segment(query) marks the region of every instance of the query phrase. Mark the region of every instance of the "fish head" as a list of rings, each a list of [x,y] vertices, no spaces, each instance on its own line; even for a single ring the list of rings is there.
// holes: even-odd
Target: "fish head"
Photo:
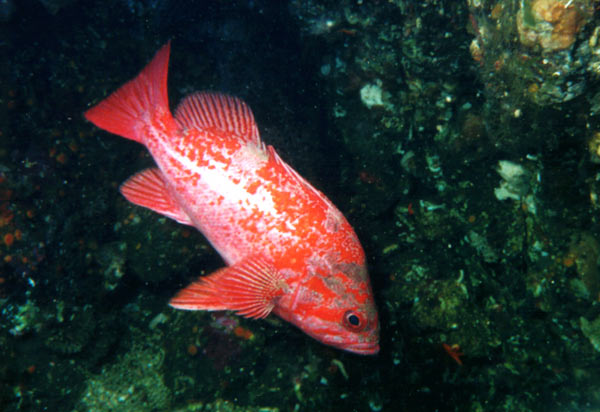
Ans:
[[[366,355],[379,353],[379,329],[378,316],[365,265],[349,264],[326,267],[313,267],[308,276],[295,288],[290,299],[283,299],[275,310],[278,315],[294,324],[315,339],[325,344],[350,352]]]

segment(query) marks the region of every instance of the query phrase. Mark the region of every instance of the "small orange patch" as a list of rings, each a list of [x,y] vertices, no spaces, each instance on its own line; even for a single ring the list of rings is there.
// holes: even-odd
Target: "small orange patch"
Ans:
[[[56,161],[61,164],[65,164],[67,161],[67,157],[65,153],[61,152],[56,157]]]
[[[1,214],[0,217],[0,226],[4,226],[10,223],[12,220],[14,216],[10,211]]]
[[[531,83],[527,88],[528,92],[531,94],[536,94],[539,90],[539,85],[536,83]]]
[[[198,351],[197,345],[191,344],[187,346],[187,352],[190,356],[194,356],[197,355]]]
[[[233,332],[236,336],[245,340],[251,340],[254,338],[254,334],[250,330],[245,328],[241,326],[238,326],[234,328]]]
[[[449,345],[445,343],[442,344],[442,345],[447,354],[460,366],[464,365],[463,364],[461,358],[464,355],[462,351],[461,353],[460,345],[456,344]]]
[[[14,236],[16,240],[20,241],[22,238],[22,231],[20,229],[16,229],[14,233]]]
[[[565,267],[569,268],[573,266],[575,264],[575,260],[573,256],[569,255],[567,255],[562,259],[562,263]]]
[[[257,190],[260,186],[260,181],[256,181],[252,183],[246,188],[246,189],[249,194],[255,194]]]
[[[13,234],[12,233],[8,233],[4,235],[3,240],[6,246],[10,246],[9,247],[13,244],[15,239]]]
[[[504,9],[504,5],[502,2],[498,2],[492,9],[490,15],[492,18],[492,19],[496,20],[500,18],[502,13]]]
[[[470,223],[474,223],[476,220],[476,216],[474,215],[470,215],[468,218],[468,222]]]

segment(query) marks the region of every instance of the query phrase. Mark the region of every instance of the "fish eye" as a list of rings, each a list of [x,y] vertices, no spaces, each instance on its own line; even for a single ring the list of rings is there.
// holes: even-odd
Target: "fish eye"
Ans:
[[[343,319],[344,326],[348,329],[354,331],[359,331],[363,329],[365,325],[365,321],[359,313],[350,310],[345,312]]]

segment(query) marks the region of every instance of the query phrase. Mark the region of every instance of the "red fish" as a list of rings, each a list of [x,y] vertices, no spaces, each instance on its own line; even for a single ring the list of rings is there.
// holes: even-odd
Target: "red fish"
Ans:
[[[342,214],[329,200],[282,160],[273,148],[262,143],[251,109],[238,98],[216,93],[199,92],[186,97],[172,115],[168,104],[167,77],[170,42],[159,50],[153,59],[139,75],[85,113],[86,118],[100,128],[145,145],[158,165],[131,176],[120,188],[121,193],[131,202],[198,229],[223,258],[227,266],[207,276],[202,277],[178,293],[169,303],[174,308],[190,310],[230,310],[248,318],[263,318],[273,313],[297,326],[307,334],[325,344],[359,354],[376,354],[379,350],[379,332],[378,317],[367,272],[364,252],[354,231]]]

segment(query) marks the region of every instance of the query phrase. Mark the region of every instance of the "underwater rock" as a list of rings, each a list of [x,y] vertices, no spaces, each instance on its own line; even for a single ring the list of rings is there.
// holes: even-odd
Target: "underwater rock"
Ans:
[[[595,131],[589,139],[588,142],[588,149],[590,156],[590,161],[593,163],[600,163],[600,131]]]
[[[204,412],[279,412],[279,408],[271,407],[251,407],[241,406],[231,401],[220,399],[218,399],[210,403],[196,402],[190,403],[184,408],[174,410],[173,412],[187,412],[191,411]]]
[[[46,331],[48,335],[44,341],[46,347],[55,352],[63,354],[72,354],[79,353],[90,340],[95,329],[94,317],[95,313],[91,305],[88,305],[82,308],[70,308],[70,313],[66,320],[59,321],[58,325],[54,325]]]
[[[118,285],[125,272],[125,253],[128,245],[124,242],[112,242],[102,246],[96,258],[101,267],[104,278],[104,286],[106,290],[111,291],[115,289]]]
[[[467,236],[468,241],[483,259],[485,262],[490,263],[498,261],[498,255],[495,251],[489,244],[485,236],[483,236],[473,230],[470,230]]]
[[[471,26],[475,36],[470,48],[472,57],[478,63],[480,76],[489,92],[494,111],[501,110],[501,124],[505,125],[516,110],[526,114],[533,108],[528,106],[528,101],[541,106],[569,101],[584,93],[588,80],[586,71],[597,73],[600,68],[600,57],[594,49],[597,43],[597,37],[594,30],[589,30],[586,26],[592,24],[594,13],[592,2],[588,0],[550,0],[502,1],[482,0],[471,2]],[[518,138],[518,132],[505,137],[510,140]],[[503,7],[493,7],[499,4]]]
[[[453,279],[445,280],[434,280],[421,285],[423,287],[419,291],[419,298],[415,300],[413,307],[411,312],[415,320],[420,327],[447,330],[452,330],[466,318],[464,312],[467,311],[468,293],[466,286],[460,281]]]
[[[568,253],[563,260],[566,266],[575,265],[578,278],[571,280],[571,288],[577,291],[580,296],[597,301],[600,290],[600,272],[598,268],[598,259],[600,256],[600,243],[589,232],[582,232],[573,236]]]
[[[37,331],[41,328],[42,322],[40,314],[40,310],[32,300],[27,300],[24,304],[20,305],[7,304],[2,310],[2,316],[8,320],[8,325],[13,326],[9,329],[9,333],[14,336],[20,336],[32,331]]]
[[[137,342],[132,345],[131,349],[117,360],[114,364],[104,367],[100,373],[89,378],[82,396],[74,411],[119,412],[149,412],[159,410],[167,410],[170,403],[171,393],[165,383],[161,370],[164,358],[164,351],[155,343],[150,342],[143,344]]]
[[[592,321],[588,321],[585,317],[580,317],[580,325],[582,332],[589,340],[592,345],[596,351],[600,352],[600,316]]]
[[[150,211],[128,206],[121,210],[119,220],[114,226],[114,230],[123,240],[116,252],[112,246],[113,253],[109,254],[115,259],[107,262],[119,263],[122,256],[126,264],[124,268],[144,282],[159,282],[166,279],[176,273],[185,271],[194,266],[193,262],[213,253],[207,244],[194,229],[182,226],[172,220],[157,215]],[[120,265],[113,266],[111,271],[111,266],[102,265],[106,269],[105,276],[107,280],[113,279],[118,280]]]

